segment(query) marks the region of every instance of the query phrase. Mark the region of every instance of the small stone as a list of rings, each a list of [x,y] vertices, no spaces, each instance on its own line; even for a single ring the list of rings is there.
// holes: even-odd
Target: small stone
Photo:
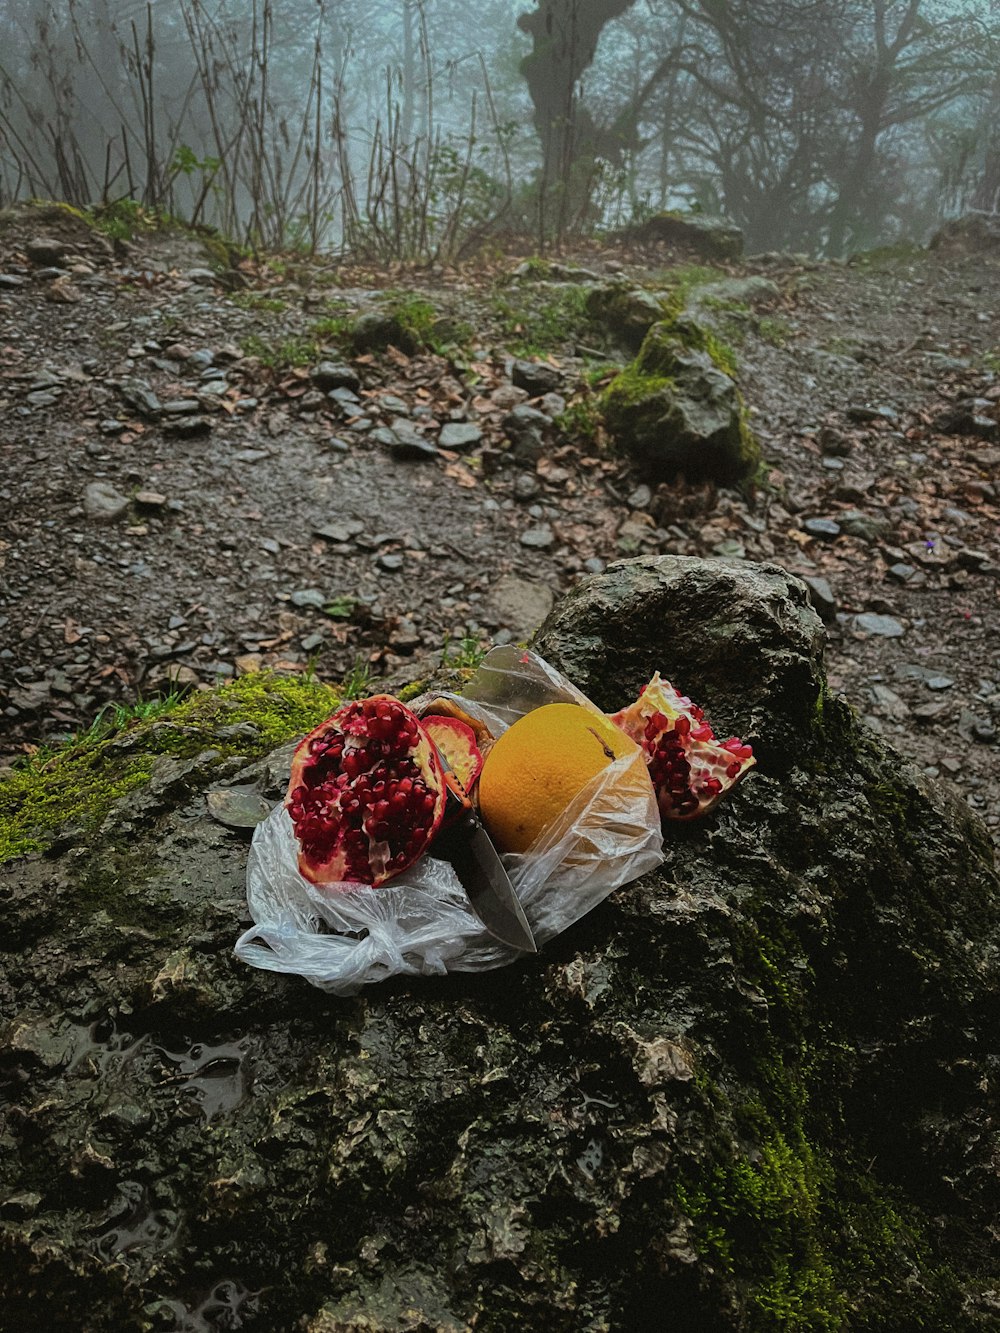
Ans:
[[[825,426],[820,429],[818,440],[824,455],[841,458],[848,456],[852,452],[853,444],[850,438],[834,428],[829,426]]]
[[[403,568],[404,564],[404,556],[400,553],[386,553],[378,556],[376,563],[382,569],[389,572],[397,572]]]
[[[357,394],[347,388],[339,388],[329,391],[326,395],[327,399],[345,411],[350,413],[362,406],[361,401]]]
[[[63,264],[67,253],[67,248],[64,243],[53,237],[37,236],[26,241],[24,248],[29,259],[36,265],[49,266],[59,266]]]
[[[238,829],[253,828],[270,815],[271,803],[263,798],[255,788],[230,787],[210,789],[206,795],[207,808],[211,817],[227,827]]]
[[[165,435],[181,438],[192,438],[209,433],[212,429],[212,422],[207,416],[183,416],[177,419],[166,422],[163,427]]]
[[[934,675],[927,678],[925,682],[927,688],[936,692],[940,692],[951,688],[955,683],[953,679],[945,675]]]
[[[162,405],[158,397],[149,385],[141,381],[132,379],[127,379],[120,382],[119,390],[126,403],[141,415],[151,420],[158,420],[162,413]]]
[[[519,540],[523,546],[540,549],[548,547],[556,540],[551,528],[545,524],[528,529],[521,533]]]
[[[900,637],[905,634],[905,627],[896,617],[886,615],[867,612],[859,614],[854,617],[854,627],[863,632],[874,636],[891,638]]]
[[[392,428],[385,432],[373,432],[373,435],[386,433],[391,436],[390,451],[392,456],[401,460],[416,461],[425,461],[440,457],[436,444],[420,435],[411,427],[405,430],[401,430],[397,421]]]
[[[947,705],[942,702],[919,704],[911,710],[912,718],[921,723],[930,723],[935,721],[945,713]]]
[[[476,425],[472,423],[456,423],[446,423],[441,429],[438,439],[438,443],[440,447],[456,451],[462,451],[473,447],[481,441],[483,437],[482,430]]]
[[[829,583],[826,579],[819,576],[806,576],[803,580],[809,591],[810,602],[823,621],[829,623],[835,619],[838,606],[837,600]]]
[[[11,290],[15,290],[20,287],[26,285],[28,279],[11,274],[0,273],[0,289]]]
[[[518,360],[513,363],[511,377],[513,385],[524,390],[533,398],[558,390],[562,383],[562,373],[545,363],[528,360]]]
[[[179,398],[168,400],[162,404],[162,410],[165,415],[173,417],[198,414],[200,407],[198,398]]]
[[[880,406],[876,407],[859,404],[854,404],[847,407],[847,416],[852,421],[864,423],[881,421],[890,424],[898,424],[899,420],[898,413],[890,408]]]
[[[254,464],[270,457],[270,452],[267,450],[253,449],[245,449],[237,452],[232,455],[232,460],[239,463]]]
[[[167,504],[167,496],[154,490],[148,489],[144,489],[137,492],[135,496],[135,503],[141,507],[157,509],[161,508]]]
[[[361,387],[361,379],[357,372],[350,366],[343,362],[321,361],[310,372],[310,381],[319,389],[326,393],[344,389],[350,391],[352,395]]]
[[[976,742],[984,744],[993,744],[997,738],[997,728],[991,721],[980,718],[975,718],[971,727],[972,737]]]
[[[546,584],[510,575],[498,580],[490,595],[490,606],[503,625],[514,632],[515,636],[528,637],[550,613],[554,604],[554,594]]]
[[[839,514],[837,521],[843,533],[865,541],[872,542],[878,540],[886,531],[889,526],[886,520],[868,515],[858,510],[850,510]]]
[[[263,665],[263,654],[255,652],[238,655],[234,660],[234,664],[237,676],[252,674],[261,670]]]
[[[584,561],[583,567],[586,572],[592,574],[600,574],[606,569],[606,563],[601,557],[590,557]]]
[[[295,590],[290,596],[290,600],[294,606],[301,608],[309,608],[322,609],[328,600],[326,596],[320,589],[314,588]]]
[[[713,545],[713,554],[721,558],[730,559],[746,559],[746,550],[743,543],[733,538],[727,538]]]
[[[83,504],[85,515],[93,521],[106,523],[116,521],[129,507],[129,499],[108,482],[92,482],[84,489]]]
[[[888,567],[887,572],[888,577],[899,583],[904,584],[911,580],[917,571],[915,567],[904,562],[897,562]]]
[[[627,504],[633,509],[644,510],[648,508],[652,500],[652,492],[651,487],[643,483],[634,488],[627,498]]]
[[[514,480],[514,494],[517,499],[523,501],[530,501],[538,495],[540,490],[540,484],[535,474],[531,473],[520,473]]]
[[[330,520],[321,524],[314,525],[312,531],[316,535],[337,543],[346,543],[365,531],[365,524],[360,520],[352,518]]]
[[[804,531],[810,536],[824,540],[832,540],[839,536],[841,531],[840,525],[836,521],[825,518],[812,518],[804,521],[802,525]]]
[[[987,552],[965,548],[956,551],[952,562],[962,569],[966,569],[975,572],[982,572],[984,567],[990,564],[990,558]]]

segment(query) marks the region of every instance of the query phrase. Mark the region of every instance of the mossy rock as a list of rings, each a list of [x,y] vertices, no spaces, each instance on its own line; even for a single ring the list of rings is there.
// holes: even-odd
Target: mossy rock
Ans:
[[[392,345],[409,356],[415,354],[421,346],[421,340],[414,331],[396,314],[380,311],[370,311],[358,316],[350,330],[350,344],[355,354],[384,351]]]
[[[863,1330],[994,1329],[998,1279],[995,1036],[1000,1020],[1000,891],[984,829],[866,732],[824,686],[821,629],[800,583],[774,567],[662,557],[615,564],[555,607],[535,645],[605,709],[628,702],[657,667],[706,707],[715,726],[753,741],[759,765],[706,822],[667,829],[665,866],[621,890],[535,956],[491,973],[396,980],[353,1000],[334,999],[298,979],[247,968],[231,954],[245,917],[246,836],[209,818],[204,788],[230,781],[280,798],[282,759],[237,750],[305,730],[330,697],[271,706],[266,689],[211,718],[210,698],[167,735],[162,717],[100,740],[107,781],[125,781],[138,759],[197,765],[136,786],[83,829],[0,867],[0,1069],[8,1109],[0,1133],[0,1327],[105,1330],[227,1325],[252,1330],[540,1329]],[[40,805],[61,764],[55,755],[36,779]]]
[[[600,400],[606,424],[619,447],[633,459],[639,472],[651,482],[670,480],[682,473],[689,481],[707,479],[730,485],[755,474],[761,463],[760,449],[749,427],[741,394],[726,368],[731,364],[712,334],[687,316],[653,325],[646,335],[636,360],[611,382]]]
[[[637,352],[651,327],[662,321],[671,312],[668,297],[616,281],[615,283],[597,285],[588,291],[586,299],[586,313],[592,321],[631,352]]]
[[[631,235],[642,243],[657,242],[682,247],[695,254],[710,260],[738,260],[743,252],[743,234],[740,228],[726,218],[701,214],[666,211],[654,215],[632,230]]]

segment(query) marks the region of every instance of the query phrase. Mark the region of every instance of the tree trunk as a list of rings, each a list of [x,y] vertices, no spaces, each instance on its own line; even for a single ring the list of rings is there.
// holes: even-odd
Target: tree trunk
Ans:
[[[580,77],[593,61],[603,28],[633,5],[636,0],[541,0],[534,11],[520,15],[517,23],[532,39],[532,52],[519,64],[534,106],[534,121],[542,146],[542,169],[538,195],[547,205],[552,198],[555,208],[554,217],[543,219],[543,231],[553,222],[557,238],[573,211],[573,184],[577,166],[587,158],[588,136],[579,132],[577,88]]]

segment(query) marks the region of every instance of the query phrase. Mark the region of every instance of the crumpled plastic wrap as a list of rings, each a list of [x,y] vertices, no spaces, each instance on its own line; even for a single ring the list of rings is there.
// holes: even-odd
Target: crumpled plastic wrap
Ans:
[[[347,884],[317,887],[303,878],[297,868],[297,845],[289,816],[280,804],[255,831],[248,862],[247,899],[254,925],[235,943],[237,956],[256,967],[299,975],[325,990],[344,997],[391,976],[487,970],[510,963],[524,954],[492,937],[477,918],[451,865],[427,854],[397,878],[377,888]],[[658,865],[663,859],[660,816],[642,751],[637,747],[599,773],[525,854],[505,854],[503,860],[539,947],[582,917],[616,889]],[[436,693],[428,698],[451,698],[498,736],[522,715],[547,703],[571,702],[599,712],[579,690],[533,652],[511,646],[491,650],[461,696]],[[419,713],[420,699],[408,705]]]

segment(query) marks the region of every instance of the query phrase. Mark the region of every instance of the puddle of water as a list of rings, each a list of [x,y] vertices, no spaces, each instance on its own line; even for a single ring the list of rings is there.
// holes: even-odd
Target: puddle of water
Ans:
[[[92,1248],[97,1255],[109,1261],[117,1256],[139,1248],[150,1253],[160,1253],[172,1246],[180,1225],[180,1217],[174,1210],[153,1208],[145,1186],[136,1181],[122,1181],[118,1187],[118,1196],[112,1205],[99,1233],[92,1243]]]
[[[588,1141],[576,1163],[577,1167],[588,1180],[593,1180],[601,1168],[604,1162],[604,1148],[600,1140],[593,1138]]]
[[[169,1310],[175,1318],[174,1333],[219,1333],[223,1330],[239,1330],[245,1326],[245,1321],[252,1318],[259,1313],[259,1292],[250,1291],[237,1281],[225,1280],[216,1284],[206,1298],[193,1308],[181,1301],[167,1300],[160,1303],[159,1310]]]
[[[246,1059],[250,1044],[249,1036],[236,1041],[215,1046],[198,1043],[181,1052],[173,1052],[159,1046],[155,1050],[183,1077],[179,1083],[179,1095],[195,1102],[206,1120],[232,1111],[244,1101],[249,1094],[251,1081]]]
[[[119,1031],[111,1018],[103,1018],[85,1027],[77,1028],[74,1036],[73,1053],[66,1068],[68,1074],[78,1070],[85,1075],[104,1074],[114,1065],[125,1063],[134,1058],[147,1043],[146,1035],[134,1038],[129,1032]]]

